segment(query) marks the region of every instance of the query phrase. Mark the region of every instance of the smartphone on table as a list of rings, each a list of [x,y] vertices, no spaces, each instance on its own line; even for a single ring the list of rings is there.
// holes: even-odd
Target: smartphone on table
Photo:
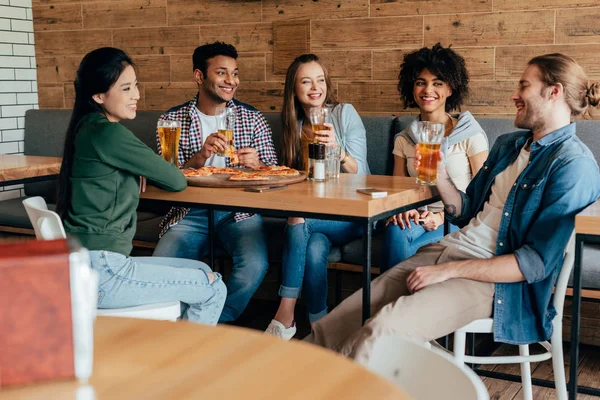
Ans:
[[[373,198],[382,198],[387,196],[387,191],[382,190],[374,188],[360,188],[356,190],[358,191],[357,192],[362,194],[369,195]]]

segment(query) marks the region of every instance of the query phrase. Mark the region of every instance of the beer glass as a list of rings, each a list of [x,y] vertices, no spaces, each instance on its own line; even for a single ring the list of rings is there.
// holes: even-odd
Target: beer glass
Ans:
[[[309,116],[314,136],[313,142],[316,143],[318,142],[317,137],[317,131],[328,130],[328,129],[324,124],[330,122],[330,109],[326,106],[322,107],[314,107],[310,108],[309,112]]]
[[[165,160],[179,167],[178,158],[178,153],[181,130],[181,125],[179,121],[169,120],[160,120],[157,126],[162,156]]]
[[[227,146],[225,150],[216,153],[217,155],[227,157],[232,157],[235,155],[234,138],[234,131],[236,119],[236,113],[234,108],[221,107],[217,107],[215,111],[215,116],[217,124],[217,129],[219,133],[225,136],[227,141]]]
[[[417,125],[417,139],[418,137],[417,151],[421,156],[420,164],[418,169],[416,182],[425,185],[435,185],[437,177],[437,166],[441,144],[445,131],[445,125],[442,123],[432,123],[428,121],[419,121]]]

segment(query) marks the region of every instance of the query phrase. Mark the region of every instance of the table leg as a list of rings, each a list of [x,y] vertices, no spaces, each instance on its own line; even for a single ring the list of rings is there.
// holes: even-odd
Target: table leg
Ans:
[[[367,220],[365,227],[365,235],[363,239],[363,252],[364,256],[363,263],[363,305],[362,320],[363,324],[370,318],[371,286],[371,264],[372,230],[372,223]]]
[[[583,246],[583,241],[580,235],[576,235],[575,253],[573,279],[572,313],[571,338],[571,345],[570,376],[568,385],[569,391],[569,400],[576,400],[577,396],[577,377],[578,369],[579,347],[580,310],[581,300],[581,265]]]
[[[214,260],[214,222],[214,211],[212,207],[208,207],[208,239],[209,249],[208,247],[209,255],[209,267],[213,270],[215,265]]]

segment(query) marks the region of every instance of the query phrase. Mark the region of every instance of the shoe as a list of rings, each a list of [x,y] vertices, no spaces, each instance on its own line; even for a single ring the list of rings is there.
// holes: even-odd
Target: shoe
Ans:
[[[265,333],[273,336],[278,337],[284,340],[290,340],[296,333],[296,326],[294,321],[288,329],[283,324],[278,321],[273,319],[267,328]]]

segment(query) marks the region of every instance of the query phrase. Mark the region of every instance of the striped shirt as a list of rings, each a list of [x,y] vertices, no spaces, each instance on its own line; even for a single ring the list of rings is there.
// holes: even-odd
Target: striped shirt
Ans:
[[[277,165],[277,157],[274,146],[270,127],[262,114],[251,106],[233,99],[226,103],[227,108],[236,108],[236,121],[234,133],[234,142],[237,148],[244,148],[251,147],[256,149],[260,160],[266,165]],[[198,94],[191,101],[175,107],[160,116],[159,120],[176,120],[181,122],[181,131],[178,156],[179,165],[183,166],[192,156],[201,150],[204,138],[214,132],[203,132],[199,116],[194,110],[197,104]],[[176,224],[188,214],[190,208],[178,207],[172,207],[160,224],[160,237],[172,226]],[[243,213],[235,213],[234,218],[236,222],[249,218],[253,214]],[[158,132],[156,136],[158,152],[162,154]],[[239,167],[231,164],[229,158],[226,158],[226,167]]]

